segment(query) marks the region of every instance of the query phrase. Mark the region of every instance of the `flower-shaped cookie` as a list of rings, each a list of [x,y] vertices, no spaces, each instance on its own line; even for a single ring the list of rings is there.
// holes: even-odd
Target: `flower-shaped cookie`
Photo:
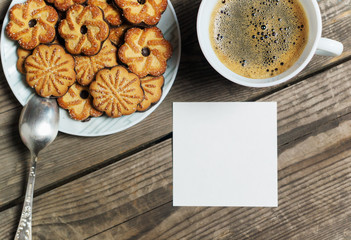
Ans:
[[[19,45],[23,48],[29,50],[33,49],[41,43],[48,43],[54,40],[56,32],[55,31],[55,25],[58,20],[58,15],[56,11],[53,7],[48,6],[43,0],[29,0],[26,2],[21,4],[17,4],[13,6],[10,10],[9,14],[10,20],[6,27],[6,32],[9,38],[18,41]]]
[[[85,7],[81,5],[76,4],[69,9],[66,14],[66,19],[62,20],[59,26],[58,30],[60,35],[65,41],[65,46],[68,52],[72,54],[78,54],[93,55],[97,54],[100,50],[102,41],[103,41],[108,37],[109,33],[109,28],[107,23],[103,19],[103,13],[98,7],[89,5]]]
[[[93,98],[93,104],[97,110],[106,112],[107,115],[111,117],[119,117],[123,115],[127,115],[131,114],[135,112],[139,103],[143,100],[144,94],[142,89],[140,85],[140,80],[135,74],[128,72],[128,70],[121,66],[117,66],[110,69],[104,69],[99,71],[96,76],[96,80],[91,83],[89,90]]]
[[[81,4],[87,1],[85,0],[46,0],[47,2],[52,3],[53,3],[56,8],[61,11],[65,11],[69,9],[69,7],[77,3],[77,4]]]
[[[129,24],[122,24],[121,26],[113,28],[110,28],[109,40],[115,45],[117,46],[123,43],[124,39],[124,35],[127,30],[133,26]]]
[[[106,40],[103,45],[101,51],[97,54],[93,56],[74,56],[75,62],[75,68],[77,75],[77,81],[82,85],[89,85],[94,78],[96,73],[100,70],[106,67],[112,67],[117,65],[117,55],[116,57],[117,48],[111,44],[110,40]]]
[[[93,108],[91,96],[90,96],[88,87],[82,86],[76,83],[70,87],[67,93],[63,96],[57,99],[58,104],[63,108],[68,110],[70,115],[72,119],[82,121],[87,119],[90,117],[100,117],[103,113]]]
[[[162,95],[162,87],[164,83],[164,78],[163,76],[155,77],[148,76],[139,80],[141,80],[141,85],[144,91],[144,96],[145,94],[143,101],[138,104],[137,110],[140,111],[144,111],[148,109],[151,105],[152,104],[158,102]]]
[[[116,5],[121,8],[126,19],[133,24],[137,24],[144,23],[148,25],[156,25],[161,18],[162,13],[166,10],[167,6],[167,0],[115,0]]]
[[[119,10],[118,10],[111,5],[107,3],[107,0],[88,0],[88,4],[91,5],[98,7],[103,10],[104,16],[106,21],[113,26],[117,26],[121,24],[122,24],[121,14],[120,14]]]
[[[18,47],[17,50],[17,54],[18,58],[17,63],[16,65],[19,72],[23,74],[25,74],[26,73],[24,63],[26,58],[30,55],[31,55],[32,51],[30,50],[26,50],[20,47]]]
[[[147,28],[143,30],[139,28],[133,28],[128,30],[125,36],[125,42],[120,48],[118,52],[119,59],[124,63],[128,65],[129,69],[140,77],[143,77],[149,74],[154,76],[158,76],[162,75],[165,71],[167,67],[166,61],[171,57],[172,53],[172,48],[171,43],[164,39],[161,30],[156,27],[151,28]]]
[[[43,97],[56,96],[63,96],[67,91],[70,86],[75,82],[76,78],[76,74],[74,70],[74,60],[72,56],[66,53],[64,49],[59,45],[40,45],[34,49],[32,55],[28,56],[25,61],[26,77],[27,82],[30,87],[34,87],[36,91],[39,95]]]

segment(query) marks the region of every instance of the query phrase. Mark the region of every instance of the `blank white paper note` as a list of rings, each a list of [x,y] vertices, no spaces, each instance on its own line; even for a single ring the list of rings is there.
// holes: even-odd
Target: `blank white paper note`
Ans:
[[[230,102],[222,103],[209,102],[205,103],[173,103],[173,206],[227,206],[274,207],[278,206],[277,185],[277,104],[273,102]]]

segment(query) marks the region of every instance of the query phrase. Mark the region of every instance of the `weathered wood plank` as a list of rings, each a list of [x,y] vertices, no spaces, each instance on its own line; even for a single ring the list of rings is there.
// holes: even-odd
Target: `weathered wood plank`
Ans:
[[[273,88],[259,89],[246,88],[232,83],[220,77],[205,60],[198,45],[196,37],[195,18],[200,1],[187,1],[173,0],[181,26],[183,47],[181,63],[179,73],[174,86],[169,95],[156,111],[141,123],[123,132],[111,136],[96,138],[84,138],[60,134],[54,144],[49,147],[41,156],[43,160],[38,165],[38,171],[36,189],[43,189],[52,187],[59,182],[63,182],[72,177],[78,175],[103,163],[109,162],[127,152],[149,143],[166,135],[172,131],[172,102],[177,101],[244,101],[257,98],[274,90]],[[7,84],[2,73],[0,73],[0,137],[0,161],[4,167],[0,171],[0,191],[7,194],[0,194],[0,207],[23,195],[24,182],[27,174],[27,161],[29,154],[18,136],[17,128],[20,106],[16,101]],[[351,38],[348,38],[348,27],[351,23],[351,6],[345,1],[325,1],[320,1],[325,26],[324,35],[342,41],[345,46],[345,52],[341,58],[332,58],[316,57],[300,77],[310,74],[343,59],[350,57],[351,53]],[[284,142],[285,136],[296,133],[293,131],[281,136]]]
[[[163,183],[153,179],[151,185],[156,188],[165,183],[166,187],[162,190],[147,189],[138,199],[133,199],[133,192],[139,192],[145,189],[145,184],[130,180],[123,183],[124,174],[115,170],[132,166],[116,166],[110,171],[103,172],[96,175],[81,179],[79,183],[69,184],[62,189],[51,194],[45,194],[35,200],[37,210],[34,215],[34,231],[41,231],[34,235],[40,240],[50,235],[53,239],[81,239],[94,232],[103,229],[108,229],[100,234],[92,237],[92,239],[132,239],[136,238],[145,239],[226,239],[249,237],[257,239],[290,239],[294,237],[298,239],[335,239],[349,230],[351,213],[349,194],[351,190],[349,182],[350,154],[349,150],[345,153],[348,157],[338,156],[331,152],[326,153],[321,165],[317,164],[310,167],[304,171],[292,175],[287,185],[279,182],[279,208],[275,209],[263,208],[184,208],[174,207],[169,203],[172,191],[171,186],[171,144],[169,140],[165,145],[151,152],[158,152],[158,156],[168,153],[167,157],[162,160],[169,164],[169,168],[161,169]],[[92,187],[102,178],[109,181],[101,187]],[[10,226],[16,222],[13,218],[6,216],[6,227]],[[137,159],[138,163],[146,163],[140,160],[146,156],[141,155]],[[11,230],[0,225],[0,232]],[[158,168],[166,163],[151,163]],[[166,204],[154,209],[165,200]],[[137,184],[141,185],[139,190],[134,190]],[[14,214],[13,208],[5,212]],[[134,169],[140,167],[133,161]],[[149,176],[142,176],[146,182]],[[139,211],[147,212],[138,216]],[[155,177],[161,173],[156,170]],[[152,155],[149,159],[158,158]],[[150,170],[148,165],[144,170]],[[113,224],[118,225],[110,229]],[[11,234],[6,235],[11,239]],[[350,149],[350,143],[346,146]],[[307,170],[313,170],[312,174]]]
[[[137,238],[144,239],[239,239],[247,238],[260,239],[331,239],[348,238],[351,230],[351,100],[349,77],[351,73],[351,66],[348,62],[262,99],[266,101],[278,101],[279,168],[279,208],[200,208],[172,207],[172,148],[170,139],[46,193],[35,198],[34,229],[37,238],[42,239],[49,235],[55,239],[79,239],[91,236],[92,239],[108,239],[112,238],[127,239]],[[12,237],[18,214],[14,207],[0,213],[0,233],[8,238]],[[285,135],[296,130],[296,134]]]
[[[351,106],[350,102],[351,98],[348,76],[351,72],[350,66],[344,74],[342,65],[325,73],[262,99],[266,101],[278,101],[279,149],[279,207],[275,209],[253,208],[175,208],[169,203],[92,237],[91,239],[106,239],[116,236],[123,236],[122,239],[183,239],[241,239],[245,238],[256,239],[347,239],[351,238],[351,186],[351,164]],[[295,130],[296,134],[286,134]]]
[[[344,167],[345,162],[350,167],[350,156],[347,160],[336,162],[334,166],[323,169],[313,175],[308,175],[292,176],[291,182],[299,178],[297,182],[286,187],[279,186],[279,207],[275,209],[251,208],[199,208],[173,207],[171,202],[159,207],[108,230],[96,235],[88,239],[112,239],[116,236],[120,239],[317,239],[347,239],[351,221],[350,197],[345,197],[351,190],[347,176],[349,172]],[[335,174],[331,182],[324,178],[330,174]],[[328,186],[322,184],[328,181]],[[337,165],[339,169],[333,170]],[[322,182],[319,186],[317,182]]]
[[[106,229],[129,219],[152,208],[156,208],[160,202],[169,202],[171,198],[170,192],[172,191],[170,182],[172,173],[172,164],[171,157],[172,151],[168,151],[171,144],[171,139],[168,140],[107,167],[94,172],[88,175],[36,198],[34,202],[35,207],[33,213],[34,217],[33,228],[34,234],[36,238],[43,239],[49,235],[53,239],[82,239],[94,234],[102,229]],[[13,214],[13,210],[10,209],[0,213],[0,235],[4,238],[11,237],[12,233],[9,227],[16,224],[17,219]],[[43,224],[47,225],[46,230],[42,231]],[[146,194],[153,198],[146,199]],[[50,212],[54,209],[59,210],[55,212]],[[67,228],[68,232],[61,230]]]
[[[0,24],[2,23],[6,13],[11,2],[10,0],[0,0]]]

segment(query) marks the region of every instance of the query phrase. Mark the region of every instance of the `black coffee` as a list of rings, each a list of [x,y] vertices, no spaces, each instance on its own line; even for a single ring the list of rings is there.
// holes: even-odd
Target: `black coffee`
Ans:
[[[220,0],[217,4],[212,14],[210,29],[210,33],[212,46],[222,63],[234,72],[245,77],[252,78],[267,78],[275,76],[285,71],[295,63],[302,53],[307,42],[308,36],[308,22],[304,10],[299,1],[294,0]]]

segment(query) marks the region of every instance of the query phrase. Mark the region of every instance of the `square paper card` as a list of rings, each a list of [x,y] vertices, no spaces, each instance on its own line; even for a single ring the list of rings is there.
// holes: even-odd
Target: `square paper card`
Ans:
[[[273,102],[213,103],[173,103],[173,206],[225,206],[274,207],[278,206],[277,185],[277,104]]]

